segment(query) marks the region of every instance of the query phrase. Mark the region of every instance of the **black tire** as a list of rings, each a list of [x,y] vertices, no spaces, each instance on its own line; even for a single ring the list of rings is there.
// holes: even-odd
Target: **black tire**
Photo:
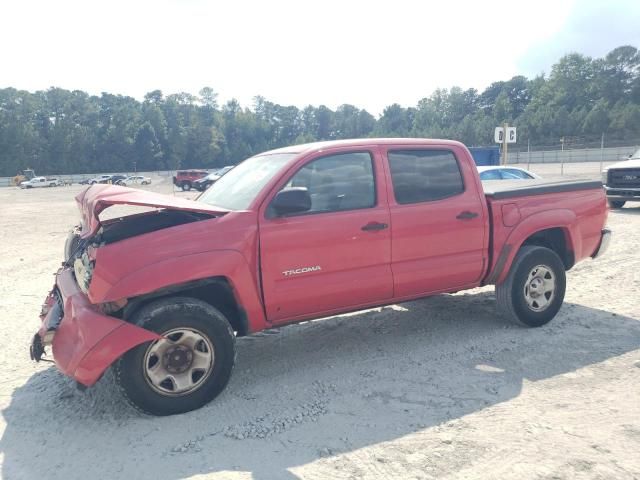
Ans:
[[[183,182],[181,185],[181,187],[183,191],[190,191],[192,186],[190,182]]]
[[[68,262],[72,256],[78,249],[79,244],[80,240],[80,236],[78,232],[78,229],[74,229],[69,233],[67,238],[65,242],[64,251],[64,261]]]
[[[197,409],[208,403],[223,391],[229,381],[235,361],[235,336],[227,319],[220,311],[208,304],[199,300],[187,297],[169,297],[149,303],[134,313],[132,320],[137,325],[160,334],[179,328],[194,329],[208,338],[213,346],[213,365],[209,375],[200,386],[191,391],[178,396],[161,393],[152,387],[145,371],[145,355],[155,342],[146,342],[125,353],[114,365],[115,378],[125,398],[137,409],[148,414],[162,416],[182,413]]]
[[[608,200],[608,204],[610,208],[616,209],[620,209],[621,208],[625,205],[626,201],[618,200]]]
[[[500,312],[507,318],[524,326],[533,327],[538,327],[546,324],[553,319],[561,307],[564,299],[566,287],[566,279],[565,268],[559,256],[553,251],[547,248],[538,246],[524,246],[518,251],[507,277],[504,282],[496,286],[496,298]],[[555,286],[546,306],[540,311],[529,305],[525,293],[525,287],[529,284],[531,272],[538,266],[542,266],[548,269],[551,275],[555,280]]]

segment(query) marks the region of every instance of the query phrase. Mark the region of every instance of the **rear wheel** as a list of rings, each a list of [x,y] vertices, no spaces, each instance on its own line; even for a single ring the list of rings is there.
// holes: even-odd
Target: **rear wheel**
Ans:
[[[504,316],[524,326],[535,327],[544,325],[554,318],[563,303],[566,287],[566,278],[564,265],[556,253],[548,248],[537,246],[523,246],[516,256],[508,275],[504,282],[496,286],[496,296],[499,309]]]
[[[181,185],[182,190],[184,191],[188,191],[190,190],[192,186],[190,182],[183,182]]]
[[[124,354],[114,365],[115,377],[124,395],[133,406],[142,411],[154,415],[172,415],[200,408],[222,392],[230,378],[235,358],[235,338],[229,322],[221,312],[207,303],[187,297],[170,297],[150,303],[135,313],[133,320],[137,325],[163,335],[163,339],[142,344]]]
[[[622,208],[625,204],[626,203],[625,201],[617,200],[608,200],[608,205],[609,203],[610,208],[617,209],[618,209]]]

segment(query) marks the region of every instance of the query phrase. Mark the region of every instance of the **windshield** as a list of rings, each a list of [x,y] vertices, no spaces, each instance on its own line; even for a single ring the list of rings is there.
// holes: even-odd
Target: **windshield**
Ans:
[[[635,159],[640,159],[640,149],[637,149],[630,158]]]
[[[295,154],[274,154],[272,155],[259,155],[248,159],[238,165],[223,176],[199,197],[198,201],[231,210],[246,210],[261,190]]]

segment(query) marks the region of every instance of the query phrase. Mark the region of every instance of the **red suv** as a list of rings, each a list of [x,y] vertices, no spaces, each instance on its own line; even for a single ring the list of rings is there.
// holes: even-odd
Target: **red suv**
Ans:
[[[208,174],[208,172],[204,170],[179,170],[173,178],[173,184],[185,191],[189,191],[192,187],[193,182],[198,179],[202,178]]]

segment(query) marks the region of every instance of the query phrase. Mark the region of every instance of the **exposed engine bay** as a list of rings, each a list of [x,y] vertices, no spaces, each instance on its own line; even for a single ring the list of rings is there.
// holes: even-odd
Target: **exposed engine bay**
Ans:
[[[102,222],[102,226],[94,238],[92,243],[97,243],[103,245],[114,243],[128,238],[152,232],[175,226],[213,218],[217,215],[204,213],[179,210],[162,209],[143,213],[115,218]]]
[[[101,222],[101,226],[96,235],[87,239],[82,239],[80,235],[81,227],[77,226],[70,233],[65,244],[64,259],[64,264],[73,268],[74,273],[77,283],[84,293],[88,292],[95,264],[92,253],[93,249],[129,238],[180,225],[215,218],[218,214],[166,209],[158,209],[149,212],[117,217]]]

